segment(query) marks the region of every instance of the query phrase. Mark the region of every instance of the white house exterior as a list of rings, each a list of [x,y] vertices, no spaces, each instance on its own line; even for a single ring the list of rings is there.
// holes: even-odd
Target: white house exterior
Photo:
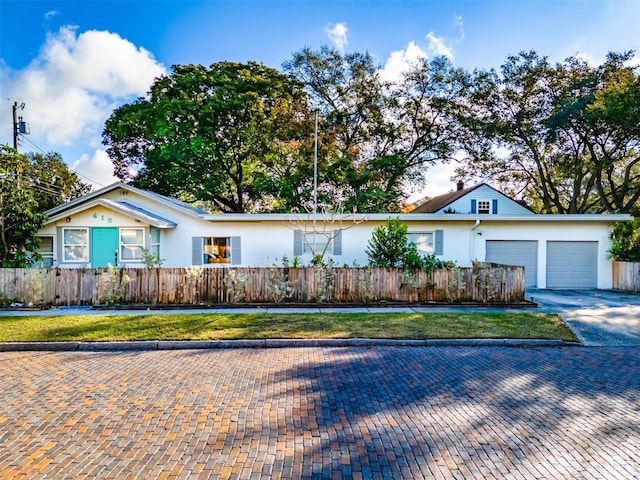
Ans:
[[[460,266],[468,266],[475,260],[525,266],[527,285],[542,288],[612,288],[612,265],[607,253],[610,248],[609,231],[613,223],[632,219],[627,215],[538,215],[485,184],[433,199],[409,214],[373,214],[328,218],[318,215],[316,220],[315,249],[309,247],[314,241],[313,218],[291,214],[211,214],[170,198],[122,184],[114,184],[48,211],[49,219],[39,233],[43,240],[41,247],[45,265],[64,268],[105,267],[109,263],[121,266],[142,266],[142,248],[159,255],[165,267],[265,266],[298,255],[306,265],[312,258],[311,250],[320,251],[329,240],[325,258],[332,258],[336,265],[367,265],[366,248],[374,227],[385,224],[388,218],[398,218],[408,226],[410,240],[415,242],[423,253],[432,253],[442,260],[453,260]],[[439,207],[435,212],[419,213],[422,207],[430,203]]]

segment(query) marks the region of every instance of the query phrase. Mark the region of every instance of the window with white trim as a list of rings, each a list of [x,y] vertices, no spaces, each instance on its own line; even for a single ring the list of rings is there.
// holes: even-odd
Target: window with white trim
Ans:
[[[89,262],[88,235],[88,228],[63,228],[63,262]]]
[[[226,264],[231,263],[231,237],[203,237],[203,264]]]
[[[434,232],[411,232],[407,233],[407,242],[414,243],[416,246],[419,253],[424,254],[433,254],[435,251],[435,245]]]
[[[120,261],[134,261],[142,259],[142,250],[144,247],[144,228],[120,228]]]
[[[37,252],[40,255],[41,259],[40,261],[34,262],[33,266],[37,268],[52,268],[54,261],[54,244],[52,236],[44,236],[42,237],[38,237],[39,241],[39,246]]]
[[[487,200],[478,200],[477,207],[477,213],[480,214],[490,214],[491,202]]]

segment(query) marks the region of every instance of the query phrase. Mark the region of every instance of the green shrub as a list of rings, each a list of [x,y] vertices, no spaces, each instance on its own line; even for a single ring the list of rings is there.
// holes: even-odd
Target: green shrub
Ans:
[[[377,227],[373,230],[371,239],[368,241],[368,245],[366,251],[369,261],[369,265],[373,267],[401,267],[407,250],[407,235],[408,227],[400,222],[399,218],[389,218],[386,225],[382,225]]]
[[[640,262],[640,218],[637,218],[630,222],[621,222],[614,224],[612,232],[609,237],[612,239],[612,245],[609,252],[614,260],[634,262]]]
[[[394,267],[408,269],[416,269],[425,268],[430,274],[434,269],[445,268],[450,269],[456,266],[454,262],[440,260],[433,254],[422,256],[419,252],[415,243],[407,241],[408,227],[400,222],[399,218],[389,218],[386,225],[379,226],[374,229],[366,251],[370,266],[387,268]]]

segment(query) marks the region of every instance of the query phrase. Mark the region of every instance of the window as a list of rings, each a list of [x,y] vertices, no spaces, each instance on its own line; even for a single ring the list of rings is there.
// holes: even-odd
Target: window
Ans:
[[[40,268],[51,268],[54,262],[53,237],[38,237],[40,241],[39,247],[37,251],[42,258],[40,261],[34,263],[33,267]]]
[[[224,264],[231,263],[231,239],[228,237],[203,237],[203,264]]]
[[[434,232],[411,232],[407,234],[407,241],[416,245],[417,249],[420,254],[433,254],[435,250],[434,237]]]
[[[88,228],[65,228],[63,231],[63,262],[88,262]]]
[[[332,251],[332,243],[331,239],[332,233],[328,232],[326,233],[322,233],[316,232],[315,234],[312,232],[304,234],[303,245],[303,253],[316,253],[314,254],[331,253]]]
[[[127,261],[138,260],[142,259],[142,250],[144,247],[144,229],[140,228],[120,228],[120,261]]]
[[[150,238],[149,253],[153,255],[160,255],[160,230],[156,228],[150,227]]]
[[[321,254],[323,253],[335,255],[342,255],[342,230],[337,230],[318,232],[304,232],[297,230],[294,233],[294,255],[297,256],[304,254]]]
[[[241,237],[237,236],[229,237],[192,237],[192,265],[223,264],[242,265],[241,252]]]
[[[490,201],[486,200],[479,200],[477,206],[478,204],[478,209],[477,213],[480,214],[489,214],[490,212],[490,205],[491,205]]]

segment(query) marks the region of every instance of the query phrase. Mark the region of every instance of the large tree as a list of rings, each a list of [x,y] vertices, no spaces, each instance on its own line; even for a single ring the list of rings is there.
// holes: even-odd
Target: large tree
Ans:
[[[37,232],[44,222],[46,210],[89,192],[90,187],[82,182],[76,174],[69,169],[58,153],[53,152],[46,154],[32,153],[22,155],[5,145],[0,147],[0,267],[28,267],[37,256],[38,241]]]
[[[407,189],[411,184],[424,178],[425,167],[439,161],[450,161],[460,143],[460,136],[455,134],[460,126],[458,121],[464,92],[465,75],[443,58],[418,62],[403,76],[392,82],[383,80],[379,69],[370,54],[350,53],[344,55],[332,48],[324,47],[317,51],[306,48],[294,54],[293,58],[284,64],[284,69],[304,84],[321,116],[320,191],[325,202],[340,203],[346,210],[373,211],[397,211]]]
[[[638,212],[637,201],[640,195],[640,179],[638,165],[640,158],[638,120],[640,105],[637,74],[628,64],[632,54],[610,54],[603,65],[593,66],[578,58],[571,58],[555,65],[534,52],[526,52],[508,58],[500,71],[479,71],[474,73],[472,93],[473,114],[468,117],[469,129],[476,134],[476,141],[466,145],[473,157],[459,172],[471,177],[489,178],[508,192],[525,196],[536,210],[547,213]]]
[[[38,247],[37,231],[43,224],[45,216],[39,208],[32,187],[31,168],[27,157],[19,154],[8,146],[0,146],[0,266],[13,268],[29,266],[31,259]]]
[[[103,134],[103,140],[114,163],[116,175],[141,187],[189,201],[202,201],[223,212],[240,212],[287,209],[297,202],[302,193],[300,168],[309,168],[312,137],[312,123],[305,93],[297,83],[275,70],[254,62],[246,64],[219,62],[207,68],[200,65],[173,66],[171,75],[157,79],[151,87],[149,96],[118,108],[107,121]]]
[[[34,193],[38,210],[42,212],[86,194],[91,190],[91,186],[83,182],[78,175],[69,168],[59,153],[50,152],[45,154],[39,153],[27,153],[26,155],[29,166],[29,181],[28,186]]]

